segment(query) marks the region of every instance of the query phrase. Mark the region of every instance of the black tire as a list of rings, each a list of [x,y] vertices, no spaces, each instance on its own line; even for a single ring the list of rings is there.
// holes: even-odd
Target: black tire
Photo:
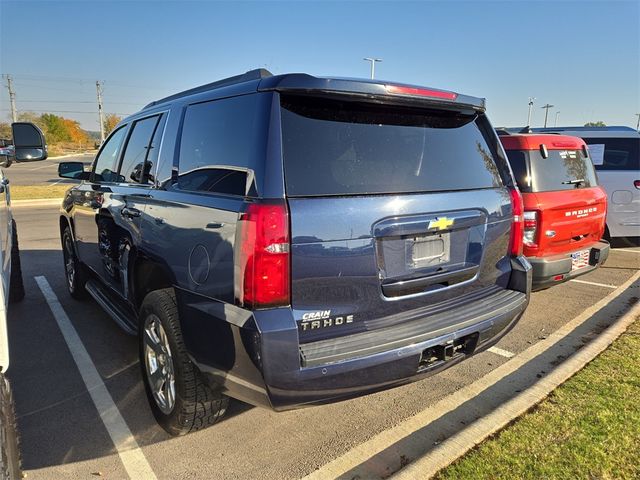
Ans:
[[[84,268],[78,259],[75,250],[74,242],[70,227],[68,225],[63,232],[62,237],[62,245],[66,282],[68,291],[71,296],[76,299],[81,300],[87,298],[87,292],[85,288],[86,278]]]
[[[4,375],[0,374],[0,433],[2,440],[0,443],[0,478],[3,480],[12,480],[22,478],[21,467],[21,462],[19,446],[19,439],[15,415],[14,404],[10,385]]]
[[[160,426],[171,435],[178,436],[210,426],[222,418],[228,405],[228,398],[217,389],[213,388],[203,380],[202,375],[189,358],[182,338],[174,290],[168,288],[151,292],[144,298],[139,315],[139,349],[141,370],[147,396],[153,414]],[[173,381],[173,395],[171,391],[171,377]],[[156,382],[156,388],[152,387],[152,382]],[[168,349],[163,347],[168,344]]]
[[[22,300],[25,296],[25,292],[21,268],[20,255],[16,222],[12,218],[12,236],[11,259],[11,269],[9,293],[9,303],[16,303]]]

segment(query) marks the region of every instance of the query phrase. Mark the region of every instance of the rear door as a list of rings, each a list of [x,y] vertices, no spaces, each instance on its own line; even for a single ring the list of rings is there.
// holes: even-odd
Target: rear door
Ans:
[[[426,308],[432,307],[433,312],[476,300],[506,286],[510,270],[507,254],[511,221],[509,193],[503,182],[504,175],[510,175],[498,153],[498,141],[483,114],[457,111],[283,95],[281,100],[282,134],[285,183],[291,219],[292,245],[292,305],[299,328],[301,343],[380,328],[409,321],[417,315],[427,316]]]
[[[607,206],[606,193],[598,185],[592,162],[581,150],[571,149],[548,150],[548,157],[544,159],[539,151],[506,151],[524,198],[525,214],[525,223],[529,214],[533,214],[537,223],[535,238],[526,247],[528,256],[543,256],[571,252],[599,241],[603,236]]]

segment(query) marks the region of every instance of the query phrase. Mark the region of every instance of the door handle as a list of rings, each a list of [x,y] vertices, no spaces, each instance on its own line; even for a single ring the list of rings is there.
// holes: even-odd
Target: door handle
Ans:
[[[211,222],[213,223],[209,223],[206,225],[206,229],[218,229],[223,227],[224,225],[224,223],[218,222]]]
[[[121,212],[121,213],[124,217],[135,218],[140,217],[142,213],[140,210],[134,208],[128,207],[124,207]]]

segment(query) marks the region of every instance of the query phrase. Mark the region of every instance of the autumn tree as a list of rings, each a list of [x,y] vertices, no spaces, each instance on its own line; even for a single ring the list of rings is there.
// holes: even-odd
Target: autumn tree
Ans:
[[[106,114],[104,121],[104,123],[105,137],[109,135],[114,129],[116,126],[122,119],[121,117],[115,114]]]
[[[0,122],[0,139],[10,139],[12,136],[11,126],[9,123],[5,122]]]

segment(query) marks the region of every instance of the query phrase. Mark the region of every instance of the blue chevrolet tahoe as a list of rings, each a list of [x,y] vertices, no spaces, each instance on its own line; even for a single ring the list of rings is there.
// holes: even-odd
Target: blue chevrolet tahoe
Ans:
[[[304,74],[272,75],[264,70],[255,70],[152,102],[141,111],[122,121],[100,148],[90,172],[74,162],[60,163],[59,176],[83,180],[67,192],[61,208],[60,226],[68,290],[74,298],[93,297],[125,331],[138,336],[143,380],[153,413],[162,427],[175,436],[212,424],[223,415],[229,397],[278,410],[336,401],[422,379],[493,345],[517,322],[528,304],[531,285],[530,266],[522,255],[522,201],[499,141],[486,116],[484,100],[446,91],[379,81],[315,77]]]

